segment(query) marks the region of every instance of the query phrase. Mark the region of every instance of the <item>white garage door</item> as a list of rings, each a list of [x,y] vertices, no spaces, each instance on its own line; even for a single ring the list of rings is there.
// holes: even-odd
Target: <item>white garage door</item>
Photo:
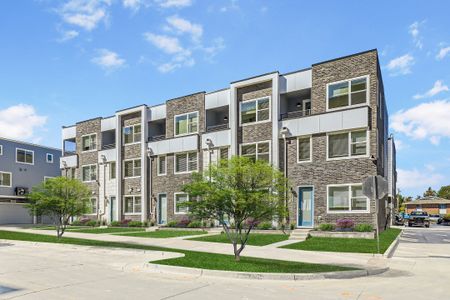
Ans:
[[[25,208],[22,204],[4,203],[0,203],[0,224],[29,224],[33,222],[33,218],[30,215],[27,208]]]

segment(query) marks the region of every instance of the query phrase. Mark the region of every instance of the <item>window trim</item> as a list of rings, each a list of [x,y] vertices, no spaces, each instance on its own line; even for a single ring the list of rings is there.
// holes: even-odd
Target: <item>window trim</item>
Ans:
[[[13,184],[12,185],[13,181],[12,172],[0,171],[0,175],[2,173],[11,175],[10,176],[10,185],[8,186],[4,185],[0,185],[0,187],[11,188]]]
[[[44,176],[44,182],[49,179],[56,178],[53,176]]]
[[[141,215],[142,213],[142,205],[143,201],[142,200],[142,196],[140,195],[124,195],[123,198],[123,214],[126,215]],[[125,200],[126,198],[130,198],[130,196],[133,200],[133,212],[125,212],[126,205]],[[141,199],[141,210],[140,212],[136,212],[135,209],[135,201],[136,197],[140,197]]]
[[[326,161],[342,160],[347,159],[367,158],[370,157],[370,130],[367,128],[362,128],[358,129],[354,129],[341,131],[327,132],[326,143]],[[348,145],[348,155],[346,156],[330,158],[329,155],[329,136],[331,135],[344,134],[342,133],[347,133],[348,139],[347,141]],[[366,154],[364,155],[351,155],[351,133],[354,132],[363,131],[365,130],[366,132]]]
[[[312,135],[304,135],[302,136],[298,136],[297,139],[297,154],[296,152],[297,159],[297,163],[299,164],[304,163],[308,163],[312,162],[313,151],[312,142]],[[309,136],[310,146],[310,155],[309,160],[299,160],[299,140],[302,139],[308,138]]]
[[[175,115],[173,117],[173,133],[174,137],[186,136],[188,135],[197,134],[199,133],[200,121],[200,116],[199,111],[193,111],[189,112]],[[197,131],[193,132],[189,132],[182,134],[176,134],[176,118],[184,115],[188,116],[196,112],[198,120],[197,123]],[[188,132],[189,130],[189,123],[188,125]]]
[[[174,174],[187,174],[195,172],[198,172],[199,168],[199,155],[198,151],[188,151],[184,152],[174,153]],[[176,159],[177,155],[184,155],[182,154],[186,155],[187,163],[187,171],[179,172],[176,171],[176,166],[177,162]],[[197,168],[194,170],[189,170],[189,153],[196,153],[197,159]]]
[[[122,128],[122,143],[125,147],[125,145],[130,145],[137,144],[141,143],[143,134],[142,131],[142,127],[141,123],[137,123],[132,125],[124,126]],[[133,138],[133,142],[127,143],[125,141],[125,134],[124,132],[126,128],[133,128],[133,133],[132,134]],[[135,142],[134,137],[136,133],[135,134],[135,129],[134,129],[136,126],[140,126],[141,128],[141,133],[140,131],[141,137],[142,138],[138,141],[136,141]]]
[[[272,97],[270,96],[264,96],[262,97],[254,98],[242,101],[239,102],[238,110],[239,122],[239,127],[243,127],[251,125],[260,124],[264,123],[271,122],[272,118]],[[242,123],[242,112],[241,107],[242,103],[257,101],[268,98],[269,100],[269,109],[268,107],[269,113],[269,118],[266,120],[251,122],[247,123]],[[258,114],[257,103],[256,106],[256,119],[258,119]]]
[[[163,176],[167,175],[167,155],[158,155],[157,160],[157,176]],[[160,167],[159,169],[160,163],[160,158],[163,157],[165,158],[164,165],[164,173],[160,173]]]
[[[33,154],[35,154],[33,150],[30,150],[22,148],[15,148],[16,150],[15,157],[16,163],[30,165],[34,165],[34,159],[35,155]],[[22,150],[26,152],[31,152],[32,154],[32,163],[23,162],[19,162],[17,159],[18,155],[17,157],[17,150]]]
[[[95,200],[95,212],[91,212],[86,214],[87,215],[94,216],[92,215],[97,215],[98,209],[98,198],[96,197],[90,197],[89,199],[90,203],[94,198]],[[91,208],[92,203],[89,204],[91,204],[90,206]]]
[[[356,77],[346,79],[338,81],[332,82],[326,84],[326,112],[328,112],[346,109],[350,108],[354,108],[358,107],[367,106],[370,104],[370,76],[368,73],[367,75]],[[359,104],[351,105],[351,91],[349,87],[349,105],[341,107],[333,108],[329,108],[329,86],[332,85],[342,83],[347,81],[350,88],[351,81],[354,80],[362,79],[363,78],[367,79],[366,80],[366,102],[364,103]]]
[[[97,151],[97,133],[91,133],[83,135],[81,137],[81,152],[84,153],[90,152]],[[91,135],[95,135],[95,149],[85,150],[83,150],[83,138],[87,136],[93,136]]]
[[[272,162],[272,145],[271,140],[266,140],[264,141],[253,142],[247,143],[243,143],[239,144],[239,156],[243,156],[242,153],[242,146],[253,145],[257,145],[263,143],[269,143],[269,162],[267,163],[271,164]],[[256,147],[256,160],[258,160],[258,147]]]
[[[54,155],[51,153],[46,153],[46,163],[50,163],[53,164],[54,162]],[[51,161],[48,160],[49,154],[51,157]]]
[[[173,204],[174,210],[174,214],[177,215],[184,215],[188,213],[189,212],[189,208],[187,206],[187,211],[185,212],[178,212],[176,211],[177,205],[176,196],[181,194],[182,195],[187,195],[187,201],[191,200],[190,199],[190,197],[188,193],[180,192],[175,192],[174,195],[174,206]]]
[[[81,168],[81,178],[82,182],[88,183],[91,182],[96,182],[97,180],[97,176],[98,178],[97,173],[98,169],[97,168],[97,164],[89,164],[87,165],[82,165]],[[92,180],[84,181],[84,175],[83,168],[88,167],[92,167],[90,166],[95,166],[96,168],[96,172],[95,170],[96,175],[96,179],[94,180]]]
[[[141,158],[134,158],[130,159],[127,159],[123,160],[122,166],[123,164],[123,171],[122,169],[123,174],[123,178],[125,179],[136,178],[140,178],[142,175],[142,162]],[[125,167],[125,163],[129,161],[133,161],[133,172],[133,176],[129,176],[129,177],[126,176]],[[135,170],[134,161],[140,161],[141,163],[140,171],[140,175],[136,176],[135,174]]]
[[[371,209],[370,204],[371,206],[370,200],[368,197],[364,196],[366,199],[367,209],[365,210],[352,210],[351,205],[351,187],[354,186],[361,186],[362,188],[362,183],[348,183],[344,184],[332,184],[326,185],[326,210],[327,214],[369,214]],[[335,211],[329,209],[329,191],[330,187],[341,187],[344,186],[348,187],[349,199],[349,210],[345,210]]]
[[[3,145],[0,144],[0,156],[4,155],[3,154]]]

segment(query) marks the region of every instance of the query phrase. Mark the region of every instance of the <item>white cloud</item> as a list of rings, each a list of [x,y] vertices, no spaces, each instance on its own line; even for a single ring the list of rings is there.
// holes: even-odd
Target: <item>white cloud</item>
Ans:
[[[225,49],[225,43],[223,38],[221,37],[219,37],[214,39],[211,45],[207,47],[203,47],[203,50],[207,56],[207,59],[211,60],[215,56],[224,49]]]
[[[116,53],[112,51],[105,49],[101,49],[97,50],[97,56],[92,59],[91,62],[99,66],[108,71],[112,71],[122,67],[125,66],[126,61],[123,59]]]
[[[423,139],[428,138],[432,144],[436,145],[439,144],[441,138],[446,137],[450,137],[450,101],[443,100],[424,103],[418,105],[405,111],[401,110],[393,115],[391,121],[391,126],[394,131],[405,134],[405,135],[414,139]]]
[[[168,22],[169,26],[169,30],[175,30],[176,32],[181,34],[186,33],[190,34],[193,40],[195,41],[199,41],[203,34],[203,29],[202,25],[193,23],[176,15],[169,17],[165,20]]]
[[[143,5],[143,4],[142,0],[123,0],[122,3],[124,7],[130,9],[134,11],[136,11],[140,9],[141,5]]]
[[[396,139],[395,142],[395,147],[397,151],[403,150],[404,149],[408,147],[408,145],[406,145],[403,141],[403,140]]]
[[[418,94],[414,95],[413,99],[419,99],[423,98],[432,97],[442,92],[450,91],[447,85],[444,85],[442,80],[437,80],[432,88],[423,94]]]
[[[47,118],[46,116],[41,116],[37,114],[33,106],[25,104],[18,104],[7,108],[0,111],[0,134],[2,137],[14,139],[26,140],[31,139],[36,140],[37,137],[34,136],[34,129],[43,127],[46,124]]]
[[[238,0],[232,0],[226,5],[221,7],[220,10],[222,12],[236,11],[240,10],[240,7],[238,3]]]
[[[414,43],[417,48],[422,49],[423,47],[422,37],[420,33],[420,27],[426,22],[424,21],[420,21],[422,22],[417,21],[415,22],[409,26],[409,33],[411,34]]]
[[[411,73],[411,66],[414,65],[415,61],[414,62],[414,57],[409,54],[405,54],[405,55],[395,58],[390,61],[386,67],[390,71],[391,75],[405,75]]]
[[[108,17],[108,8],[112,2],[111,0],[70,0],[63,5],[57,10],[62,19],[67,23],[73,25],[78,26],[88,31],[90,31],[97,27],[98,23],[102,21],[106,21]]]
[[[144,33],[144,38],[158,48],[169,54],[172,54],[181,52],[184,50],[179,41],[178,38],[165,35],[160,35],[147,32],[148,33]]]
[[[167,8],[173,7],[178,8],[187,7],[192,5],[192,0],[156,0],[156,3],[158,3],[160,7]]]
[[[440,49],[439,53],[436,55],[436,59],[440,60],[444,59],[447,55],[448,54],[450,53],[450,45],[449,47],[445,47]]]
[[[425,169],[420,171],[415,168],[411,170],[397,169],[398,174],[398,178],[397,185],[400,190],[407,189],[414,189],[416,190],[425,189],[430,186],[439,186],[442,182],[445,177],[440,174],[435,172],[429,168],[425,167]]]
[[[62,35],[60,39],[57,41],[61,42],[65,42],[71,40],[75,38],[79,35],[79,32],[74,30],[69,30],[67,31],[62,31],[61,34]]]

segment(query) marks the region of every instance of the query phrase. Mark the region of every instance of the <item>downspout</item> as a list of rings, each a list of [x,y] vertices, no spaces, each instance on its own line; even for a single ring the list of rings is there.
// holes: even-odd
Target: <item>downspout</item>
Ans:
[[[283,174],[285,179],[287,179],[288,174],[287,169],[287,136],[289,133],[289,131],[287,127],[283,127],[280,132],[283,139]],[[288,203],[288,184],[286,183],[284,194],[285,202],[285,206],[288,212],[289,212]],[[283,216],[283,224],[285,225],[287,224],[287,220],[286,216]]]
[[[102,213],[100,214],[98,213],[99,209],[98,211],[97,209],[98,218],[100,221],[101,222],[102,217],[105,215],[106,211],[107,196],[106,195],[106,166],[108,163],[106,157],[103,155],[101,156],[103,168],[103,199],[104,197]],[[98,201],[99,203],[99,200]]]

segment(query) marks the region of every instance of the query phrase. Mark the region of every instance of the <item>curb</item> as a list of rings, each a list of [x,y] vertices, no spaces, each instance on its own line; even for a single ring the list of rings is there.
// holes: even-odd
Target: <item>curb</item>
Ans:
[[[385,272],[390,269],[388,267],[375,269],[371,269],[347,271],[330,272],[320,273],[298,273],[300,274],[292,273],[264,273],[242,272],[226,271],[192,268],[172,266],[163,265],[151,263],[149,263],[144,266],[145,271],[153,273],[167,274],[168,273],[174,273],[190,275],[198,277],[207,276],[238,279],[265,280],[283,280],[288,281],[311,280],[334,279],[347,279],[377,275]]]
[[[401,237],[404,231],[403,228],[397,237],[391,244],[388,249],[387,249],[383,255],[383,257],[391,258],[393,256],[398,245]]]

